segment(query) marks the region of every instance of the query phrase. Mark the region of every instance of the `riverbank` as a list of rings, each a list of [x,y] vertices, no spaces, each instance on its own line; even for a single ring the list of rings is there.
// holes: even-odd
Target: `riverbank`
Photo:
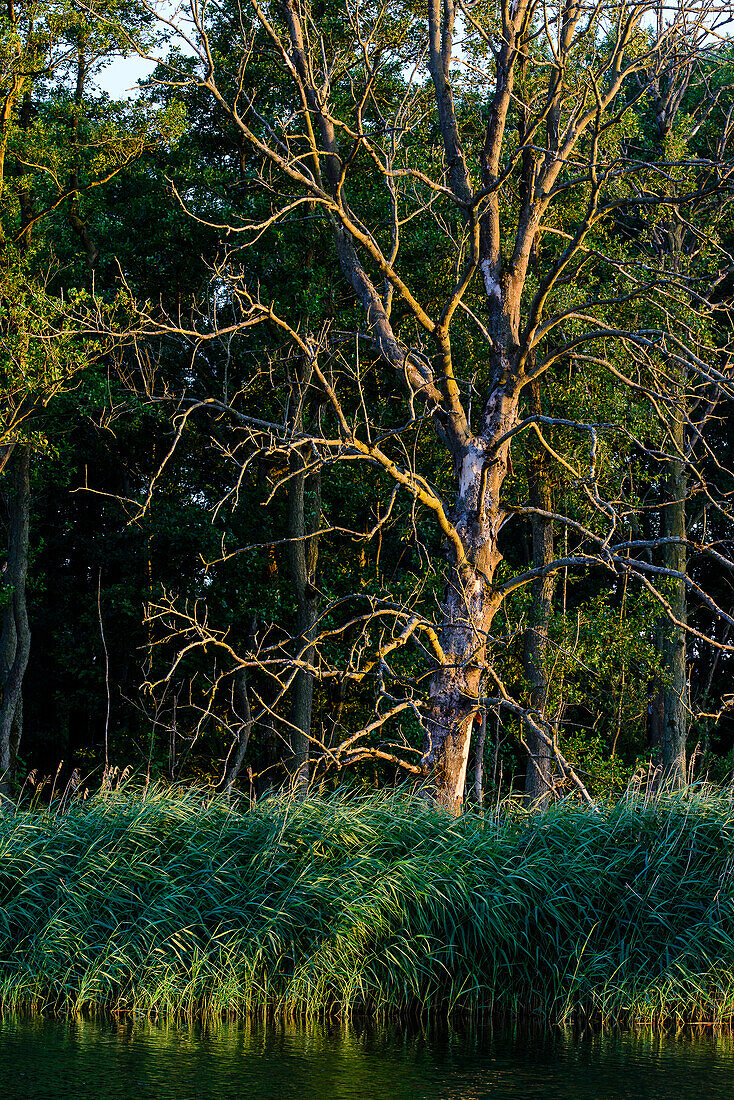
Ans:
[[[418,800],[382,797],[313,799],[302,805],[272,799],[245,813],[197,792],[117,792],[72,805],[63,812],[29,811],[0,815],[0,1001],[8,1009],[201,1015],[242,1014],[265,1008],[287,1014],[491,1011],[511,1016],[533,1014],[555,1021],[579,1017],[633,1024],[681,1021],[731,1022],[734,1018],[734,811],[731,795],[692,791],[653,800],[627,798],[597,814],[563,805],[540,817],[511,811],[485,820],[469,814],[455,822]]]

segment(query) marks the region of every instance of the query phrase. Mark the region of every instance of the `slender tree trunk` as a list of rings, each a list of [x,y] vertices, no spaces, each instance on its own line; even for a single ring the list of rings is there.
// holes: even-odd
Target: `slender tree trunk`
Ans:
[[[556,575],[541,575],[532,582],[532,595],[529,625],[525,633],[524,656],[525,673],[530,686],[530,707],[541,724],[546,720],[549,688],[547,667],[548,653],[548,632],[552,611],[552,600]],[[529,806],[544,810],[548,803],[552,792],[552,753],[532,727],[526,722],[526,738],[529,750],[525,789],[526,800]],[[552,511],[552,498],[546,453],[540,445],[528,440],[528,486],[531,506],[547,512]],[[532,562],[534,569],[549,565],[554,559],[553,522],[543,516],[532,515]],[[539,383],[531,384],[531,412],[537,414],[541,413]]]
[[[672,622],[668,616],[661,616],[656,629],[656,642],[662,673],[651,709],[651,745],[661,764],[661,778],[674,785],[682,785],[686,779],[686,744],[688,725],[686,651],[687,602],[685,580],[670,579],[669,605],[677,622]],[[684,454],[686,409],[686,375],[682,371],[676,379],[667,427],[671,457],[667,460],[662,489],[661,537],[685,540],[687,481],[685,465],[677,456]],[[690,77],[690,69],[665,82],[655,81],[653,103],[658,132],[657,137],[658,155],[665,160],[667,138],[673,130]],[[656,228],[656,237],[666,264],[677,272],[684,259],[685,227],[672,206],[668,218]],[[660,563],[667,568],[686,574],[687,554],[684,542],[663,545]],[[661,6],[658,10],[658,23],[663,19]]]
[[[315,648],[307,643],[312,639],[318,612],[318,597],[315,587],[318,552],[318,531],[320,520],[320,472],[308,471],[309,451],[298,448],[291,452],[291,476],[289,482],[288,509],[289,558],[291,579],[297,606],[297,628],[300,659],[308,665],[314,664]],[[295,674],[293,684],[290,744],[291,752],[290,767],[291,781],[296,797],[306,797],[310,774],[310,746],[314,685],[314,673],[300,668]],[[304,393],[308,380],[305,371],[301,369],[296,397],[298,402],[297,422],[302,422]]]
[[[669,583],[668,599],[677,623],[672,622],[667,616],[661,616],[656,629],[656,643],[660,657],[662,673],[651,714],[651,744],[659,756],[663,779],[674,785],[682,785],[686,779],[686,743],[688,727],[686,640],[687,605],[685,580],[673,578]],[[673,456],[668,461],[663,487],[664,503],[661,512],[661,537],[685,540],[687,480],[684,463]],[[662,552],[662,564],[667,568],[686,574],[687,556],[685,541],[664,544]],[[681,412],[674,410],[669,426],[673,448],[683,452],[685,434],[684,419]]]
[[[242,770],[252,732],[253,722],[249,701],[247,677],[247,670],[243,667],[239,667],[234,674],[232,693],[232,708],[234,719],[238,723],[236,744],[232,748],[221,787],[228,799]],[[256,644],[257,618],[253,616],[248,629],[247,648],[253,650]]]
[[[474,795],[475,801],[478,807],[482,807],[484,798],[484,757],[486,742],[486,738],[488,717],[486,708],[483,708],[481,716],[481,720],[476,734],[475,753],[474,784]]]
[[[233,689],[233,708],[236,718],[239,722],[238,741],[235,750],[227,768],[223,785],[223,792],[230,798],[234,785],[242,770],[251,734],[253,722],[248,698],[246,670],[240,667],[235,673]]]
[[[28,562],[30,501],[30,447],[26,444],[18,444],[13,455],[13,491],[9,509],[9,548],[6,574],[8,593],[8,604],[4,612],[0,651],[2,658],[2,702],[0,706],[0,781],[3,793],[8,794],[14,765],[13,740],[16,752],[22,730],[22,685],[30,651],[30,634],[26,602],[26,581]]]

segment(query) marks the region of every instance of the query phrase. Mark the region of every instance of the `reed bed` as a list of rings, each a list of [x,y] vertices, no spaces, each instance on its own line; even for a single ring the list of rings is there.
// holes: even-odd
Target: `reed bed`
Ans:
[[[128,788],[56,810],[18,810],[0,815],[0,1003],[7,1009],[211,1016],[259,1011],[293,1015],[480,1011],[568,1020],[579,1017],[630,1023],[729,1022],[734,1018],[734,810],[730,795],[691,790],[654,799],[630,796],[598,812],[562,805],[540,816],[509,809],[485,817],[469,814],[454,821],[418,799],[382,796],[313,798],[301,804],[274,798],[244,812],[196,791],[132,791]]]

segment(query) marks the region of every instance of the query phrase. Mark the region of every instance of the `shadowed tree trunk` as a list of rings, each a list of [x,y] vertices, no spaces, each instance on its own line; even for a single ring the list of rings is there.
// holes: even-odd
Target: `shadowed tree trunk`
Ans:
[[[30,494],[30,446],[18,443],[12,459],[13,487],[9,505],[9,545],[6,578],[8,603],[4,613],[0,650],[2,657],[2,703],[0,707],[0,773],[3,793],[8,794],[22,729],[22,686],[30,651],[30,634],[26,602],[26,580],[28,564]]]
[[[252,719],[247,690],[247,677],[245,668],[239,668],[234,674],[233,697],[233,710],[236,718],[239,722],[238,741],[225,775],[225,779],[222,788],[227,797],[231,796],[234,785],[242,770],[252,730]]]
[[[651,746],[661,766],[661,778],[677,787],[686,782],[686,744],[688,725],[686,646],[687,603],[685,579],[670,578],[668,602],[675,622],[667,615],[661,616],[656,626],[656,644],[662,672],[651,710]],[[671,376],[671,388],[666,419],[667,439],[665,446],[670,456],[666,461],[661,490],[662,501],[660,534],[663,539],[680,539],[680,542],[663,543],[660,553],[660,564],[667,569],[685,574],[687,566],[686,535],[687,474],[684,460],[687,404],[685,371],[671,363],[668,368]],[[657,150],[659,158],[665,160],[667,139],[672,132],[690,79],[691,67],[685,67],[676,79],[655,81],[653,88],[653,103],[657,128]],[[655,229],[654,234],[663,262],[678,274],[684,257],[685,228],[673,209]]]
[[[235,784],[241,773],[244,763],[252,731],[253,723],[249,701],[246,668],[240,667],[235,671],[232,692],[232,709],[235,719],[239,724],[237,732],[237,742],[231,753],[226,769],[222,788],[229,799]],[[253,617],[248,634],[248,648],[254,649],[257,626],[257,619]]]
[[[318,597],[315,585],[318,554],[318,532],[320,521],[320,471],[308,471],[310,449],[306,446],[292,451],[290,458],[291,471],[288,494],[288,525],[290,574],[297,607],[298,656],[306,665],[311,665],[315,657],[314,647],[309,644],[318,613]],[[301,799],[307,794],[310,774],[310,746],[314,685],[314,673],[300,667],[294,674],[291,718],[289,771],[294,792]],[[297,386],[293,389],[296,402],[295,431],[300,431],[303,424],[303,406],[311,372],[308,364],[299,364]]]
[[[476,732],[474,780],[474,798],[478,807],[482,807],[484,799],[484,756],[486,744],[486,738],[488,717],[486,708],[482,708],[481,719]]]
[[[656,629],[656,644],[663,674],[651,710],[651,745],[659,756],[663,779],[675,785],[682,785],[686,779],[686,745],[688,720],[686,642],[687,601],[685,579],[671,578],[669,582],[668,602],[677,622],[672,622],[667,615],[661,616]],[[661,565],[685,575],[687,566],[686,537],[686,512],[687,480],[684,462],[673,457],[666,461],[666,473],[663,483],[663,506],[661,512],[661,536],[665,539],[682,540],[663,544],[661,551]],[[671,449],[682,454],[685,440],[684,417],[681,409],[672,409],[669,423]]]

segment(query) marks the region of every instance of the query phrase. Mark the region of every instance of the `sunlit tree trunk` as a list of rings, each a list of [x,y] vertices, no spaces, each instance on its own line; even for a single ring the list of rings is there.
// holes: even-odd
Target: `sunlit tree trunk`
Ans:
[[[487,457],[491,442],[500,440],[517,422],[517,396],[497,389],[488,403],[485,439],[475,437],[464,447],[459,464],[458,500],[452,515],[452,522],[460,537],[464,559],[452,548],[447,587],[442,606],[442,625],[440,641],[445,660],[431,678],[426,722],[427,742],[424,760],[433,777],[437,801],[453,812],[459,812],[463,798],[471,734],[483,692],[488,639],[499,602],[493,588],[494,576],[501,557],[497,539],[504,514],[500,502],[500,491],[507,472],[509,443],[500,444],[491,460]]]

